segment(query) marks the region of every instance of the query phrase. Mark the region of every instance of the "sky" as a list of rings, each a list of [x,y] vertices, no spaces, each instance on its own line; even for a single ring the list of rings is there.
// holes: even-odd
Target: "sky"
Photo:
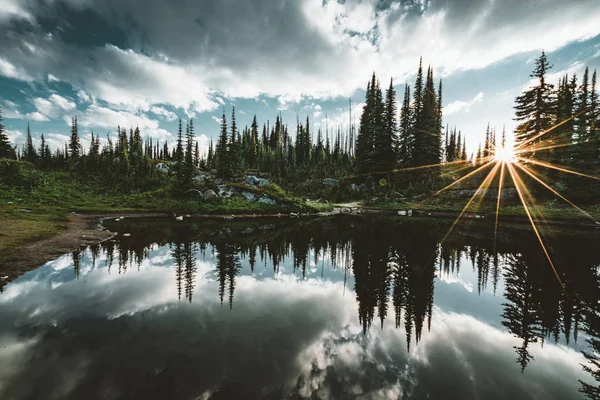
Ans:
[[[595,0],[480,0],[217,0],[0,0],[0,102],[5,128],[14,145],[22,145],[28,121],[35,143],[42,132],[52,147],[63,146],[69,134],[71,117],[77,116],[85,149],[91,133],[114,136],[117,127],[139,127],[143,135],[174,144],[177,118],[192,119],[203,150],[218,134],[220,117],[235,105],[238,125],[249,125],[255,113],[260,124],[273,122],[279,113],[292,132],[297,118],[310,117],[312,126],[334,129],[349,122],[349,98],[352,105],[352,120],[358,122],[369,77],[374,71],[386,88],[392,78],[397,92],[402,97],[405,83],[413,84],[420,57],[433,68],[436,81],[443,79],[444,123],[458,128],[466,135],[469,151],[474,151],[483,137],[488,122],[500,132],[504,124],[509,132],[514,128],[512,104],[515,96],[530,84],[535,59],[544,48],[553,66],[550,78],[555,84],[565,72],[582,74],[584,67],[600,68],[600,8]]]

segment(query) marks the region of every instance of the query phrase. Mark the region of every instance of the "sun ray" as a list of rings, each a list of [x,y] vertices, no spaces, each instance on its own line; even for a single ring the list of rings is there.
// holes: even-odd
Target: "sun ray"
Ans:
[[[504,175],[505,171],[505,166],[506,162],[502,162],[501,165],[500,178],[499,183],[497,200],[495,217],[494,240],[493,251],[495,256],[496,250],[497,234],[499,218],[499,213],[501,201],[501,197],[503,188]]]
[[[476,198],[481,192],[486,190],[496,174],[499,167],[500,167],[501,163],[495,163],[495,167],[491,170],[467,203],[453,223],[450,228],[446,234],[440,242],[441,245],[450,234],[455,227],[458,222],[462,217]]]
[[[565,295],[568,300],[568,295],[566,291],[565,287],[560,277],[543,241],[536,225],[531,215],[531,213],[522,192],[525,187],[522,182],[512,164],[508,163],[507,167],[513,181],[519,197],[529,220],[537,238],[541,246],[546,257],[549,262],[558,281]]]
[[[540,179],[538,175],[525,166],[518,163],[515,165],[520,169],[526,173],[543,186],[557,196],[563,200],[596,223],[598,222],[587,212],[576,205],[547,184]]]
[[[441,174],[441,176],[446,176],[457,173],[466,169],[472,168],[473,166],[469,161],[469,164],[453,170],[447,171]]]
[[[530,138],[524,141],[517,146],[517,150],[529,143],[533,141],[550,132],[568,122],[576,118],[585,112],[587,112],[589,107],[587,108],[582,110],[570,117],[556,124],[549,128]]]
[[[468,209],[482,189],[484,190],[488,188],[490,183],[495,175],[499,167],[500,163],[495,163],[495,167],[491,170],[475,192],[471,197],[458,216],[453,222],[451,226],[445,235],[438,244],[442,245],[453,230],[457,224],[464,214]],[[426,265],[428,265],[435,256],[435,252],[434,252]],[[417,275],[417,280],[419,279],[424,269]],[[492,165],[492,162],[488,163]]]
[[[461,182],[493,164],[495,162],[493,161],[488,161],[487,163],[481,166],[475,170],[455,181],[443,188],[437,191],[433,194],[429,198],[433,197],[450,188]],[[493,157],[489,156],[484,159],[490,159]]]
[[[563,172],[580,176],[600,181],[600,177],[589,175],[575,171],[560,167],[547,163],[539,161],[532,159],[526,159],[518,157],[517,156],[517,160],[518,160],[525,163],[529,162],[533,164],[539,165],[547,168],[554,169]]]

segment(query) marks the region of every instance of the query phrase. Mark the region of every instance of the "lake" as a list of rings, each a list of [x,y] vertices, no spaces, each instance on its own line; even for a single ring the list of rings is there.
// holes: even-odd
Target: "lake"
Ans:
[[[598,384],[582,365],[589,365],[583,354],[594,344],[600,349],[599,300],[600,234],[595,230],[540,229],[555,267],[548,262],[534,233],[526,226],[501,226],[495,235],[493,223],[463,222],[447,237],[450,221],[341,215],[324,218],[215,221],[207,220],[137,219],[106,221],[106,226],[120,234],[113,240],[68,254],[29,272],[7,285],[0,296],[0,399],[304,399],[582,399],[581,386]]]

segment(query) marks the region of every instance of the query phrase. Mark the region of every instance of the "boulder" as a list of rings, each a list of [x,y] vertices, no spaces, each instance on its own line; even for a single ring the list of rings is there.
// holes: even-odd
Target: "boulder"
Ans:
[[[209,201],[214,199],[218,197],[214,190],[208,189],[203,193],[203,197],[204,201]]]
[[[204,175],[198,175],[194,177],[193,176],[193,181],[198,184],[203,185],[205,184],[206,180],[206,176]]]
[[[246,191],[242,191],[241,194],[246,200],[252,202],[256,200],[256,195],[253,193]]]
[[[245,180],[246,183],[252,186],[258,186],[259,182],[259,178],[255,177],[257,176],[249,175],[251,176],[247,176]]]
[[[155,168],[160,171],[163,172],[169,172],[170,169],[166,164],[162,163],[158,163]]]
[[[258,181],[257,185],[260,187],[261,186],[265,186],[270,184],[270,183],[267,179],[261,178],[259,178]]]
[[[325,178],[323,181],[323,185],[325,185],[334,186],[339,184],[339,180],[331,178]]]
[[[217,170],[215,169],[211,169],[211,174],[216,175],[217,174]]]
[[[278,203],[273,199],[266,195],[262,195],[258,200],[259,203],[263,203],[268,204],[275,205]]]

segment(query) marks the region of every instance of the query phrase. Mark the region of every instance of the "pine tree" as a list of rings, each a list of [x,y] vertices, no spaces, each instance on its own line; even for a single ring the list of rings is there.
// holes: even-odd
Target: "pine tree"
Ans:
[[[258,151],[259,140],[258,133],[258,124],[256,119],[256,115],[254,115],[253,120],[251,125],[250,140],[250,155],[249,164],[252,168],[256,166]]]
[[[404,97],[400,115],[399,140],[398,163],[400,167],[407,167],[410,162],[412,145],[411,126],[410,92],[410,85],[406,84],[405,86]]]
[[[231,178],[231,173],[229,151],[229,144],[227,128],[227,123],[226,118],[224,110],[223,112],[221,126],[221,131],[219,139],[217,143],[216,153],[217,161],[217,175],[222,178]]]
[[[42,168],[46,168],[48,161],[48,159],[51,155],[48,150],[44,135],[42,134],[41,133],[39,152],[38,150],[39,156],[38,165]]]
[[[518,146],[528,141],[528,145],[539,145],[542,139],[540,135],[552,126],[552,113],[553,109],[552,98],[553,85],[546,82],[546,73],[552,68],[543,50],[541,55],[535,62],[535,68],[530,77],[537,78],[537,84],[520,95],[515,100],[515,119],[518,123],[515,132],[515,145]],[[535,151],[524,153],[525,156],[531,157],[535,155]]]
[[[423,126],[423,94],[424,90],[423,83],[423,79],[422,58],[421,56],[419,64],[413,97],[411,125],[410,130],[413,142],[410,166],[416,166],[425,165],[422,152],[424,145],[423,141],[425,135],[427,134]]]
[[[4,125],[2,123],[3,120],[1,112],[1,107],[0,110],[0,158],[16,159],[16,154],[14,148],[11,146],[9,137],[5,133]]]
[[[78,128],[77,117],[73,117],[72,120],[71,132],[71,136],[69,144],[69,150],[71,158],[78,158],[80,154],[81,146],[79,137],[78,132]]]
[[[179,163],[183,162],[184,158],[183,139],[182,121],[179,117],[179,122],[178,129],[176,147],[174,156],[175,162]]]
[[[29,122],[27,125],[26,138],[25,159],[30,162],[32,163],[36,163],[37,161],[37,153],[35,147],[34,147],[31,135],[30,127]]]
[[[375,73],[373,73],[371,81],[367,85],[365,104],[363,110],[360,121],[359,133],[357,138],[356,153],[357,170],[359,174],[366,174],[371,172],[373,168],[373,160],[372,155],[374,139],[377,134],[378,124],[378,119],[382,119],[383,105],[382,101],[381,90],[376,79]]]
[[[237,137],[239,133],[237,127],[235,115],[235,106],[232,106],[231,125],[231,139],[229,143],[229,149],[230,169],[231,171],[229,176],[233,176],[240,170],[241,166],[241,146]]]
[[[373,150],[371,154],[373,169],[374,173],[378,173],[378,177],[383,177],[383,172],[387,177],[387,181],[390,182],[391,171],[394,169],[396,155],[394,151],[396,139],[397,124],[396,119],[397,108],[396,105],[396,94],[393,85],[393,81],[390,79],[390,85],[386,92],[386,97],[381,118],[382,122],[381,126],[377,128],[373,142]]]

